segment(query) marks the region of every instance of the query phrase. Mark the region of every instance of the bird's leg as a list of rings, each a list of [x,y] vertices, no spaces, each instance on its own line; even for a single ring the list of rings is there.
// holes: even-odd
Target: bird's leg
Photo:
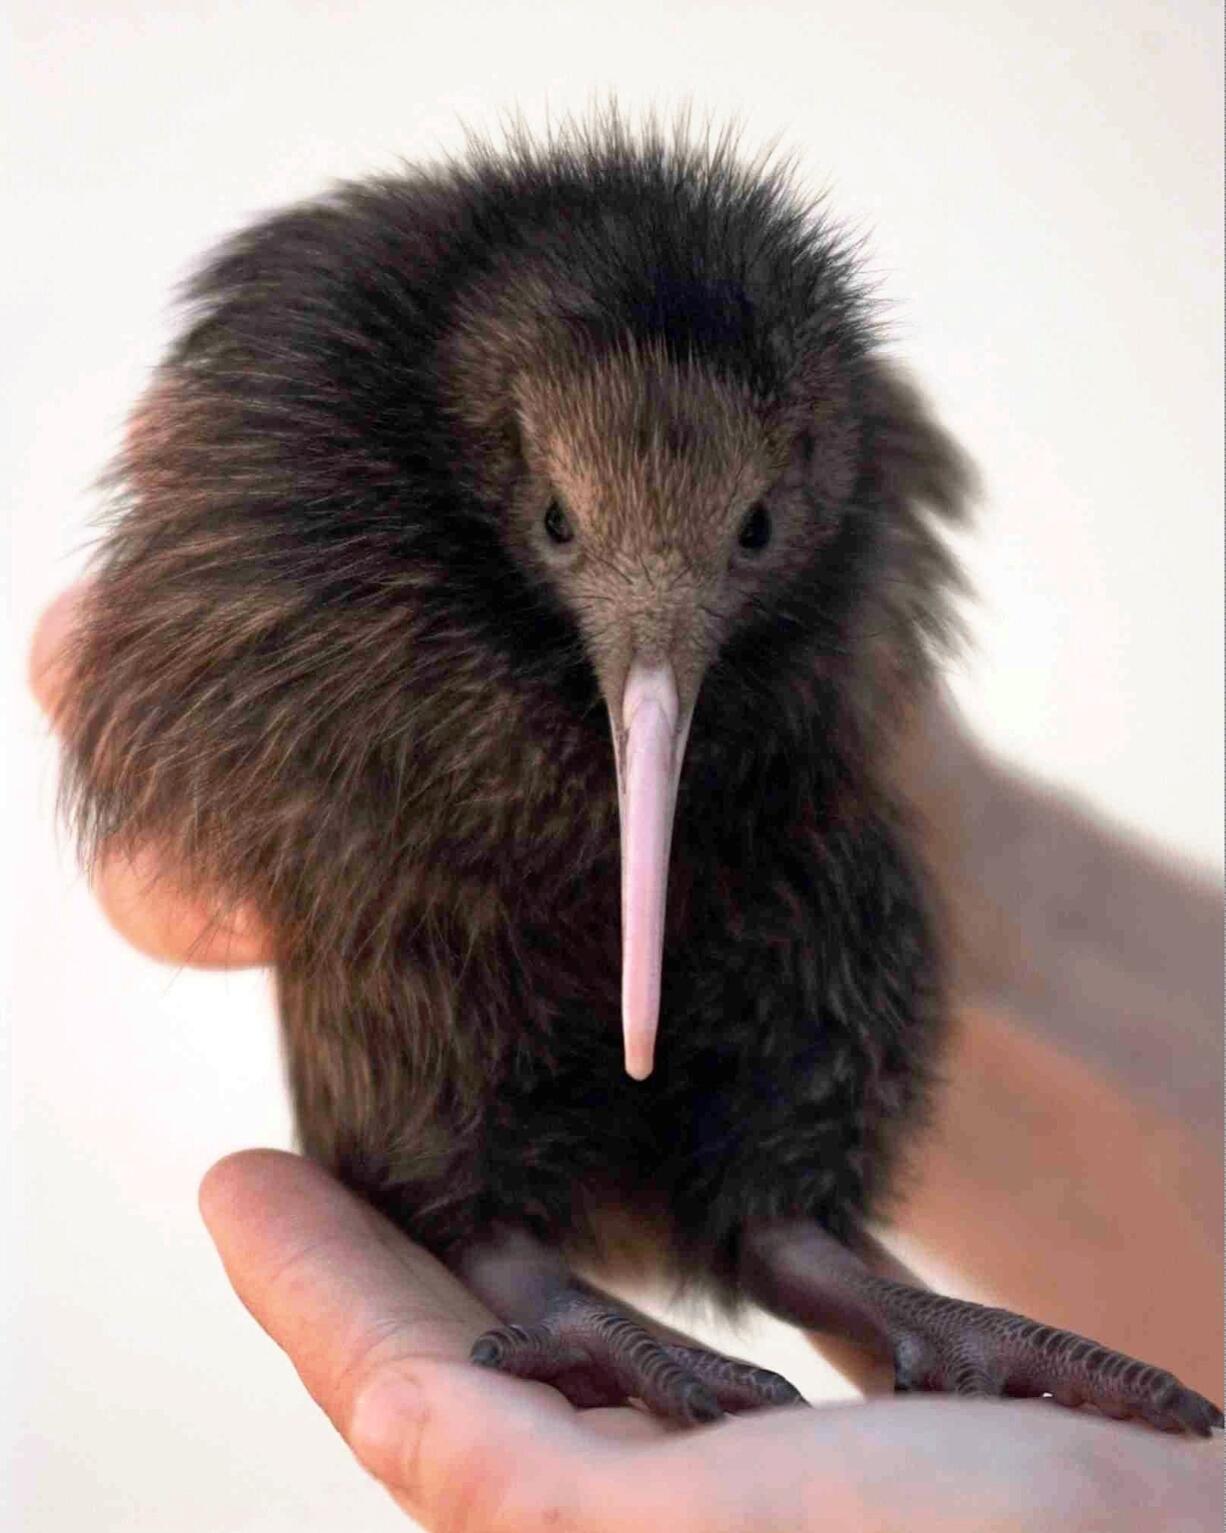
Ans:
[[[774,1314],[806,1329],[846,1338],[894,1362],[896,1391],[927,1390],[967,1394],[1030,1396],[1049,1394],[1064,1405],[1091,1404],[1112,1417],[1138,1416],[1167,1431],[1189,1430],[1204,1435],[1223,1424],[1222,1411],[1168,1373],[1078,1336],[1000,1309],[950,1298],[872,1271],[850,1250],[811,1220],[760,1224],[745,1231],[741,1251],[741,1278],[748,1294]]]
[[[690,1423],[716,1420],[726,1411],[751,1410],[762,1406],[804,1403],[796,1390],[777,1374],[702,1348],[572,1275],[558,1254],[521,1229],[496,1229],[481,1243],[467,1247],[453,1263],[466,1284],[507,1324],[478,1338],[470,1355],[477,1364],[553,1385],[578,1407],[619,1405],[636,1398],[656,1414]]]

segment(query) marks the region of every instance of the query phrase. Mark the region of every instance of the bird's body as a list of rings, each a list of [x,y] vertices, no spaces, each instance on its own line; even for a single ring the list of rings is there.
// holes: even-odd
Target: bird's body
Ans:
[[[899,727],[923,699],[948,628],[953,571],[935,524],[960,512],[968,479],[960,456],[881,357],[849,250],[776,172],[738,164],[731,148],[632,136],[616,120],[547,145],[475,150],[463,164],[353,186],[257,225],[222,249],[192,285],[193,317],[150,392],[119,473],[124,496],[82,635],[70,719],[70,787],[88,838],[157,838],[206,884],[257,901],[278,933],[280,1000],[302,1145],[463,1272],[509,1231],[554,1252],[591,1245],[593,1208],[609,1201],[659,1212],[676,1270],[728,1300],[747,1290],[791,1314],[799,1307],[758,1260],[779,1231],[804,1226],[846,1242],[888,1193],[901,1148],[919,1120],[944,1027],[939,930],[894,763]],[[558,1358],[507,1361],[505,1337],[494,1349],[516,1371],[559,1376]]]
[[[845,1236],[880,1199],[926,1080],[940,1024],[931,948],[913,871],[879,805],[864,805],[860,825],[825,824],[812,778],[776,762],[774,786],[741,780],[763,803],[738,821],[740,836],[710,834],[729,814],[718,784],[695,785],[681,796],[673,857],[661,1041],[651,1079],[636,1083],[620,1070],[617,806],[611,795],[593,793],[603,838],[591,835],[591,858],[524,892],[506,868],[468,874],[440,899],[429,875],[403,870],[410,936],[393,973],[330,964],[282,973],[280,984],[298,1112],[306,1148],[372,1197],[436,1250],[472,1238],[493,1220],[522,1220],[552,1243],[583,1248],[593,1237],[589,1214],[609,1202],[666,1212],[679,1273],[732,1294],[736,1234],[746,1218],[808,1214]],[[608,742],[577,742],[573,761],[592,756],[592,778],[610,776]],[[409,1063],[427,1052],[434,1095],[407,1091]],[[465,1018],[463,1038],[439,1018]],[[569,836],[556,848],[560,859],[576,850]]]

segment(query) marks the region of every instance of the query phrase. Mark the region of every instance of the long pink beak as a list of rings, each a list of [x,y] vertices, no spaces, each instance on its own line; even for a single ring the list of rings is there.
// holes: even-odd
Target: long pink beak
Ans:
[[[668,664],[649,667],[636,660],[626,678],[620,731],[613,725],[618,765],[621,832],[623,960],[622,997],[625,1069],[632,1078],[643,1080],[651,1073],[659,1014],[668,864],[677,788],[689,725],[689,715],[682,719],[674,674]]]

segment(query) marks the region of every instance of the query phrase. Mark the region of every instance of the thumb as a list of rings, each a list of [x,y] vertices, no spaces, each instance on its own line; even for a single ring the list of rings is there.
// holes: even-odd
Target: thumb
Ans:
[[[594,1531],[606,1525],[590,1520],[588,1509],[600,1506],[599,1480],[614,1469],[620,1446],[582,1430],[573,1408],[556,1391],[472,1367],[466,1358],[472,1341],[496,1320],[440,1263],[317,1167],[297,1156],[271,1151],[247,1151],[223,1160],[207,1174],[200,1192],[201,1211],[235,1291],[258,1322],[289,1356],[306,1387],[365,1466],[424,1527],[477,1533],[535,1533],[557,1513],[557,1526]]]

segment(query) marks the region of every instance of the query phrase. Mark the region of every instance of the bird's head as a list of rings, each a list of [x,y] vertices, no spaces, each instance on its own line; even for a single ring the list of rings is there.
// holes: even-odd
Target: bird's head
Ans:
[[[627,340],[600,356],[566,351],[520,373],[513,387],[524,471],[509,501],[507,535],[515,558],[550,589],[575,622],[607,708],[615,756],[621,825],[625,1069],[637,1079],[650,1074],[659,1007],[668,863],[675,801],[693,712],[708,669],[729,638],[776,607],[783,591],[833,529],[832,511],[850,491],[853,468],[850,422],[836,420],[837,379],[829,378],[823,405],[830,415],[820,465],[813,464],[811,435],[798,429],[796,398],[769,402],[698,362],[672,359],[664,346]]]

